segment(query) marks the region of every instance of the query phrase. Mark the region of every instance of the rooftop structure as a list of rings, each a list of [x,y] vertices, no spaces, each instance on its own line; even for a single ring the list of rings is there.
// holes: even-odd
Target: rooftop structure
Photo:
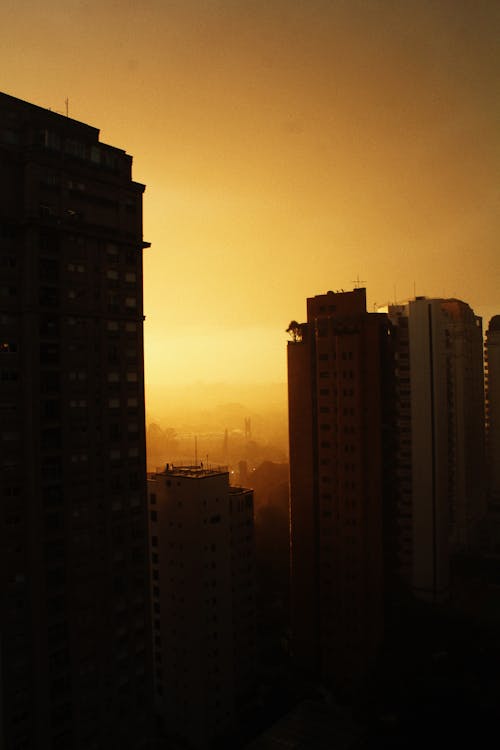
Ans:
[[[149,474],[151,479],[162,475],[169,476],[176,476],[196,479],[208,476],[213,476],[221,474],[228,474],[228,466],[216,465],[212,465],[208,464],[204,466],[202,461],[200,464],[188,465],[176,465],[169,463],[166,464],[164,470]]]

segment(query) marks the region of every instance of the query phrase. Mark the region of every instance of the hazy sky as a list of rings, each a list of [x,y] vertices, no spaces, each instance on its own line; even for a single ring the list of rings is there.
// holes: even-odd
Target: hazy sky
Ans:
[[[101,128],[101,139],[134,155],[134,178],[148,185],[144,198],[144,236],[153,246],[145,252],[146,378],[148,382],[285,380],[285,329],[291,319],[305,319],[305,298],[332,289],[351,289],[357,274],[367,288],[370,306],[416,294],[462,297],[487,320],[500,309],[499,196],[499,67],[500,3],[479,0],[153,0],[2,0],[0,7],[0,90],[61,112],[68,96],[70,116]]]

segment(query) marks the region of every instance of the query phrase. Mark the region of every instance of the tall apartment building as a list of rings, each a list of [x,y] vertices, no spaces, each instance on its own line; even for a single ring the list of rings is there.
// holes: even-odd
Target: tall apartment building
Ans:
[[[445,599],[449,590],[450,497],[450,401],[448,343],[444,318],[439,300],[420,299],[405,305],[389,306],[389,316],[394,325],[395,336],[398,450],[395,463],[398,492],[398,508],[393,521],[397,524],[398,564],[403,579],[416,596],[435,601]]]
[[[333,685],[349,688],[364,677],[380,643],[383,628],[384,516],[386,505],[390,500],[390,441],[392,385],[391,328],[386,314],[366,313],[366,289],[356,289],[351,292],[329,293],[307,299],[307,323],[290,325],[292,340],[288,344],[288,382],[289,404],[291,548],[291,616],[293,657],[299,665]]]
[[[473,547],[479,521],[484,514],[484,444],[482,374],[482,338],[481,321],[466,303],[459,300],[418,298],[405,304],[388,306],[389,316],[394,325],[395,342],[398,439],[396,466],[398,497],[397,521],[398,565],[401,576],[417,596],[434,602],[448,597],[451,553]]]
[[[449,341],[451,396],[451,425],[453,468],[451,475],[451,552],[470,551],[476,546],[478,526],[486,512],[485,414],[482,318],[476,315],[468,304],[458,299],[443,299],[441,303],[446,322]]]
[[[254,686],[255,650],[255,560],[253,522],[253,491],[230,486],[227,467],[208,468],[201,466],[175,467],[167,465],[165,471],[148,475],[150,517],[155,675],[155,707],[166,736],[180,739],[196,750],[211,747],[214,741],[234,728],[238,713]]]
[[[486,396],[486,435],[488,478],[488,498],[491,504],[500,510],[500,315],[496,315],[491,319],[486,333],[485,348],[485,374]]]
[[[0,485],[2,501],[0,520],[0,653],[1,747],[7,750],[138,748],[149,734],[149,680],[151,660],[144,418],[142,261],[142,185],[131,181],[131,157],[120,149],[101,143],[98,129],[0,93]]]
[[[486,488],[487,510],[481,529],[479,544],[481,553],[486,556],[498,558],[500,554],[500,316],[496,315],[490,321],[486,333],[484,346],[485,387],[486,464]]]

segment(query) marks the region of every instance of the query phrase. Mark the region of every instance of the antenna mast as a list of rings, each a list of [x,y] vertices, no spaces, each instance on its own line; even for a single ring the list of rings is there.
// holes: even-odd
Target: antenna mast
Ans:
[[[359,276],[359,272],[356,279],[350,281],[356,286],[353,288],[357,289],[360,288],[360,284],[363,284],[367,282],[364,280],[360,280]]]

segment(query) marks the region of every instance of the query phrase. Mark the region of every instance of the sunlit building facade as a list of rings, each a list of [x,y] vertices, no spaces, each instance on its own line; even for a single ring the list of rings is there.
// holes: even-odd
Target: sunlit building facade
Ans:
[[[390,431],[392,391],[391,327],[386,315],[366,312],[366,289],[356,289],[351,292],[330,292],[307,300],[307,323],[290,325],[292,340],[288,344],[289,438],[290,444],[291,593],[292,657],[302,669],[337,687],[349,689],[364,679],[380,644],[383,627],[384,563],[384,507],[390,500]]]
[[[107,750],[139,747],[149,736],[151,658],[144,417],[142,262],[142,185],[131,180],[131,157],[123,151],[100,142],[97,129],[14,98],[0,94],[0,484],[2,511],[0,518],[0,746],[6,750]]]
[[[253,519],[253,491],[229,485],[229,474],[226,467],[205,468],[201,465],[177,467],[167,465],[166,470],[148,475],[151,553],[151,579],[155,676],[155,710],[166,739],[179,740],[198,750],[212,746],[216,739],[230,733],[237,724],[239,714],[254,689],[255,671],[255,557]]]

